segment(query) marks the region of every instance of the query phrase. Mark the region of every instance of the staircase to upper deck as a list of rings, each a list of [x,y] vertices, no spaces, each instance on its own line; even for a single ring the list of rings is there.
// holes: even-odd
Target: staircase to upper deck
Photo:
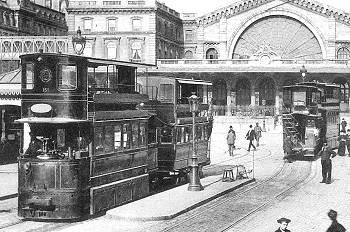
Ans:
[[[283,130],[284,135],[283,138],[285,139],[289,139],[290,137],[290,141],[292,145],[292,150],[295,152],[300,152],[304,150],[305,145],[303,141],[301,139],[302,137],[297,128],[298,124],[298,122],[293,115],[292,115],[287,107],[283,106],[283,112],[282,116]]]

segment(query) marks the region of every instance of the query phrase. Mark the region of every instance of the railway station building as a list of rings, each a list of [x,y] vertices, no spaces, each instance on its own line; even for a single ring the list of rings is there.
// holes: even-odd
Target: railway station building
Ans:
[[[248,115],[253,112],[263,115],[277,115],[283,107],[282,94],[282,86],[300,81],[302,77],[300,70],[305,70],[305,80],[336,83],[341,86],[342,111],[349,111],[349,70],[348,63],[350,56],[350,14],[339,9],[311,0],[250,0],[234,1],[229,5],[200,16],[193,14],[181,14],[163,4],[153,0],[139,1],[75,1],[69,2],[67,22],[70,34],[74,34],[79,27],[87,39],[84,55],[157,64],[157,69],[149,69],[147,75],[140,72],[140,76],[169,76],[193,79],[201,79],[213,82],[212,102],[218,115],[229,115],[239,113]]]

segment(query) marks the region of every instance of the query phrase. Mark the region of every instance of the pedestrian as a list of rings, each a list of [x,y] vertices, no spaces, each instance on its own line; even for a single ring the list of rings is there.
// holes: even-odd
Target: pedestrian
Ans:
[[[349,158],[350,156],[350,129],[347,129],[346,140],[346,144]]]
[[[259,141],[262,136],[262,129],[257,121],[255,128],[254,126],[254,130],[256,135],[257,147],[259,146]]]
[[[253,143],[253,141],[256,137],[255,131],[253,130],[253,126],[251,125],[249,126],[250,128],[247,133],[246,135],[246,139],[249,140],[249,144],[247,152],[248,150],[249,152],[252,145],[255,151],[256,149],[256,148]]]
[[[280,225],[278,229],[274,232],[289,232],[291,231],[287,229],[288,225],[291,221],[292,220],[283,217],[283,218],[278,219],[277,221]]]
[[[38,153],[39,151],[42,147],[42,142],[36,138],[36,136],[33,132],[29,132],[29,134],[31,138],[29,146],[24,155],[28,157],[35,157],[40,153]]]
[[[337,212],[331,209],[328,213],[328,217],[331,219],[332,223],[329,228],[328,228],[326,232],[345,232],[346,230],[337,220]]]
[[[345,156],[346,142],[347,135],[346,135],[345,131],[340,131],[340,134],[338,138],[339,144],[338,151],[338,155],[341,156]]]
[[[330,184],[331,182],[332,162],[331,159],[336,156],[336,154],[327,144],[327,142],[324,142],[322,149],[319,151],[318,155],[321,156],[322,175],[322,181],[319,183],[323,183]]]
[[[347,122],[346,122],[344,118],[342,118],[341,125],[341,131],[346,131]]]
[[[283,159],[288,162],[290,163],[292,162],[293,150],[293,144],[291,140],[291,136],[287,135],[284,139],[283,144],[284,153],[284,157]]]
[[[229,150],[229,155],[232,156],[233,156],[233,150],[235,149],[235,145],[236,135],[235,131],[234,131],[232,126],[230,126],[227,136],[227,142]]]

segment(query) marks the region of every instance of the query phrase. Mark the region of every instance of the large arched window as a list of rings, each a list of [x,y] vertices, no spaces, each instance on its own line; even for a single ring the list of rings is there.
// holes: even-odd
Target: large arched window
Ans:
[[[109,59],[116,59],[117,57],[117,49],[115,41],[110,41],[112,42],[108,42],[106,45],[107,57]]]
[[[344,59],[342,60],[346,59],[350,59],[350,53],[348,49],[344,47],[340,48],[337,52],[337,59]]]
[[[218,53],[216,49],[215,48],[211,48],[207,50],[206,55],[206,59],[218,59]]]

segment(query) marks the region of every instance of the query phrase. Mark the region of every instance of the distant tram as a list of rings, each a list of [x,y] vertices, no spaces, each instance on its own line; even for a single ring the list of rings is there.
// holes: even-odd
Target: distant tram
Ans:
[[[151,66],[146,64],[117,61],[63,54],[36,53],[21,56],[22,74],[22,90],[21,117],[17,122],[24,123],[24,153],[19,157],[18,186],[18,216],[28,219],[76,219],[95,214],[117,206],[149,195],[151,184],[157,185],[159,180],[177,170],[187,170],[191,148],[189,134],[185,131],[193,125],[186,118],[189,114],[178,105],[177,101],[183,94],[176,93],[174,88],[174,101],[167,103],[159,99],[154,99],[145,93],[149,87],[137,84],[136,68]],[[211,163],[208,151],[210,135],[210,118],[207,111],[208,105],[202,104],[201,109],[206,109],[197,113],[196,120],[198,124],[197,128],[198,152],[201,166]],[[203,93],[198,84],[191,88],[198,94]],[[183,151],[179,148],[173,149],[163,147],[179,146],[179,140],[183,145]],[[153,87],[155,96],[161,96],[157,87]]]
[[[283,87],[283,98],[284,106],[282,118],[283,120],[283,130],[284,152],[292,152],[297,158],[308,157],[315,158],[323,143],[327,142],[329,146],[333,149],[337,147],[337,141],[339,133],[340,111],[340,85],[314,82],[303,82],[298,84]]]

